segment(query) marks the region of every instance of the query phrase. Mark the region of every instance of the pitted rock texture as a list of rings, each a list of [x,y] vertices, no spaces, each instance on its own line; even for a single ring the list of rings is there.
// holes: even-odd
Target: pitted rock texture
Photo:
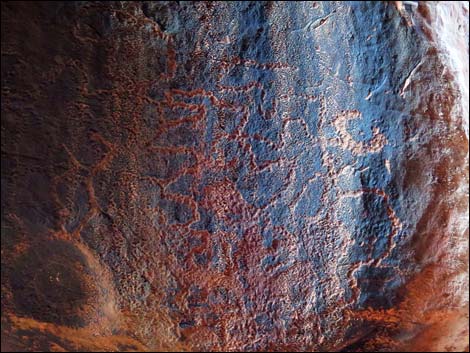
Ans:
[[[2,197],[2,350],[51,350],[362,351],[425,350],[443,346],[448,350],[468,349],[468,298],[468,223],[468,147],[468,138],[462,125],[463,113],[456,108],[461,97],[455,80],[426,29],[426,5],[420,5],[413,22],[401,2],[145,2],[2,2]]]

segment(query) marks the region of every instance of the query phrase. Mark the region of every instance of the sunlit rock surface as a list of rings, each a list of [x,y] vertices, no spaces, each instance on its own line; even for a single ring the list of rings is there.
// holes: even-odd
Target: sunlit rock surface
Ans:
[[[360,351],[427,350],[468,351],[468,5],[461,3],[369,2],[215,2],[1,2],[2,108],[1,150],[2,350],[57,350]]]

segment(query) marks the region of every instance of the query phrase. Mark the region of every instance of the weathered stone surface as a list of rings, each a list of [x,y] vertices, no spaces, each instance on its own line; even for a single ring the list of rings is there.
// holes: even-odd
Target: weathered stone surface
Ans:
[[[2,350],[145,350],[346,351],[468,349],[468,127],[467,92],[461,82],[468,71],[468,8],[463,5],[414,5],[388,2],[2,2],[2,175]],[[449,63],[442,48],[445,32],[436,27],[442,10],[454,16],[465,61]]]

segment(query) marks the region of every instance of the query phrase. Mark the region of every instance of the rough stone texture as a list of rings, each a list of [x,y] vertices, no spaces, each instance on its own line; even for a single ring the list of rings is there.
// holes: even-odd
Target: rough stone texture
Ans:
[[[462,124],[464,113],[457,109],[461,94],[432,34],[432,7],[375,2],[216,2],[2,2],[2,118],[1,122],[2,286],[2,350],[151,350],[342,351],[468,349],[468,171],[468,138]]]

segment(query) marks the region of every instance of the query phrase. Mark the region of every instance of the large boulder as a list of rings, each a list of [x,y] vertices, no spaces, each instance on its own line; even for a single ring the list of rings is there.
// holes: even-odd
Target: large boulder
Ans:
[[[464,4],[418,4],[409,2],[176,2],[2,2],[1,236],[2,256],[2,350],[22,350],[319,351],[468,350],[468,101],[468,7]],[[455,55],[447,51],[460,46]]]

